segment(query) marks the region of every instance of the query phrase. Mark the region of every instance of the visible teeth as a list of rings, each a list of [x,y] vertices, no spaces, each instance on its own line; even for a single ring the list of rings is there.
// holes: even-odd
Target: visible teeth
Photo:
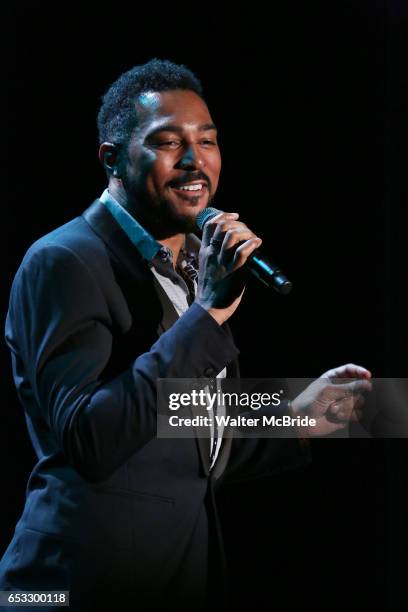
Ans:
[[[196,185],[192,185],[180,186],[179,189],[184,190],[191,190],[189,191],[201,190],[203,186],[202,184],[194,184]]]

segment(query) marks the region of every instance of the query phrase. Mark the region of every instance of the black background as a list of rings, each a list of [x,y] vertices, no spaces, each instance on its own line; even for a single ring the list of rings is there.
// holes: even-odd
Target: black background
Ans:
[[[70,5],[2,8],[2,148],[2,271],[1,312],[5,315],[10,284],[25,250],[38,237],[82,212],[105,187],[105,178],[97,160],[96,116],[101,95],[121,72],[152,57],[167,58],[190,67],[202,81],[212,116],[219,128],[223,158],[221,182],[215,205],[224,210],[239,210],[241,217],[264,238],[263,250],[275,256],[296,286],[291,296],[281,297],[255,285],[250,287],[232,323],[240,353],[243,377],[316,376],[331,367],[352,361],[367,366],[375,376],[406,376],[405,226],[404,221],[407,114],[408,7],[394,0],[330,2],[251,3],[244,9],[219,2],[196,5],[184,2],[127,7],[118,3],[91,9]],[[334,610],[357,604],[361,610],[400,610],[406,567],[406,508],[403,504],[407,467],[405,441],[331,439],[314,441],[312,467],[265,482],[231,487],[220,496],[232,582],[238,602],[248,598],[260,609],[291,609],[299,604]],[[34,458],[12,382],[8,352],[1,344],[2,397],[0,419],[2,498],[1,551],[5,549],[23,505],[25,484]],[[274,608],[278,595],[287,602],[283,608]]]

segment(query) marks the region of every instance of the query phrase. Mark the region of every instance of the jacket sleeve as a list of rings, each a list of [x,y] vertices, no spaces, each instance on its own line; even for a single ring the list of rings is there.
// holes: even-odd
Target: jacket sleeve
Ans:
[[[69,248],[52,243],[27,254],[14,280],[6,326],[6,338],[12,352],[14,375],[20,397],[27,391],[35,397],[32,417],[43,420],[72,465],[86,481],[97,482],[105,480],[135,453],[156,435],[156,378],[194,378],[218,371],[235,358],[238,352],[229,336],[204,309],[195,303],[145,354],[136,355],[131,367],[111,380],[104,380],[103,373],[111,357],[113,325],[108,303],[98,283],[85,263]]]

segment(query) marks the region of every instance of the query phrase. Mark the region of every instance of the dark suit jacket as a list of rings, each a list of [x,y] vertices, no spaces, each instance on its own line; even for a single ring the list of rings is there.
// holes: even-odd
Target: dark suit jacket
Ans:
[[[133,600],[143,610],[165,601],[169,609],[203,600],[207,585],[208,541],[222,568],[222,549],[214,499],[215,484],[226,478],[258,477],[304,461],[304,454],[295,440],[224,440],[215,469],[209,472],[209,439],[156,439],[156,378],[213,377],[226,365],[230,376],[237,376],[237,351],[227,326],[221,327],[196,303],[180,318],[134,246],[103,205],[97,200],[84,214],[37,241],[26,254],[13,284],[5,334],[12,353],[14,377],[38,460],[29,479],[25,506],[12,541],[0,564],[0,589],[70,590],[72,604],[87,611],[110,603]]]

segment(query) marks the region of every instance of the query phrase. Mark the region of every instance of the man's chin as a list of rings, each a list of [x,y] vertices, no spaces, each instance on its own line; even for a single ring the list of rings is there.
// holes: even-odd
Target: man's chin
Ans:
[[[172,202],[165,202],[162,210],[164,213],[162,218],[165,224],[175,232],[173,233],[190,233],[197,230],[196,221],[197,215],[210,204],[211,200],[206,198],[204,202],[199,201],[193,202],[192,200],[190,205],[181,207],[172,205]]]
[[[154,205],[140,197],[138,199],[139,203],[137,217],[147,230],[157,239],[168,237],[180,233],[190,233],[197,230],[196,222],[196,218],[199,213],[211,204],[212,198],[196,198],[189,198],[189,201],[179,203],[167,198],[158,202]]]
[[[162,227],[166,227],[172,233],[189,233],[193,232],[197,229],[196,222],[196,218],[199,213],[204,208],[200,207],[197,207],[189,213],[174,213],[173,215],[169,215]]]

